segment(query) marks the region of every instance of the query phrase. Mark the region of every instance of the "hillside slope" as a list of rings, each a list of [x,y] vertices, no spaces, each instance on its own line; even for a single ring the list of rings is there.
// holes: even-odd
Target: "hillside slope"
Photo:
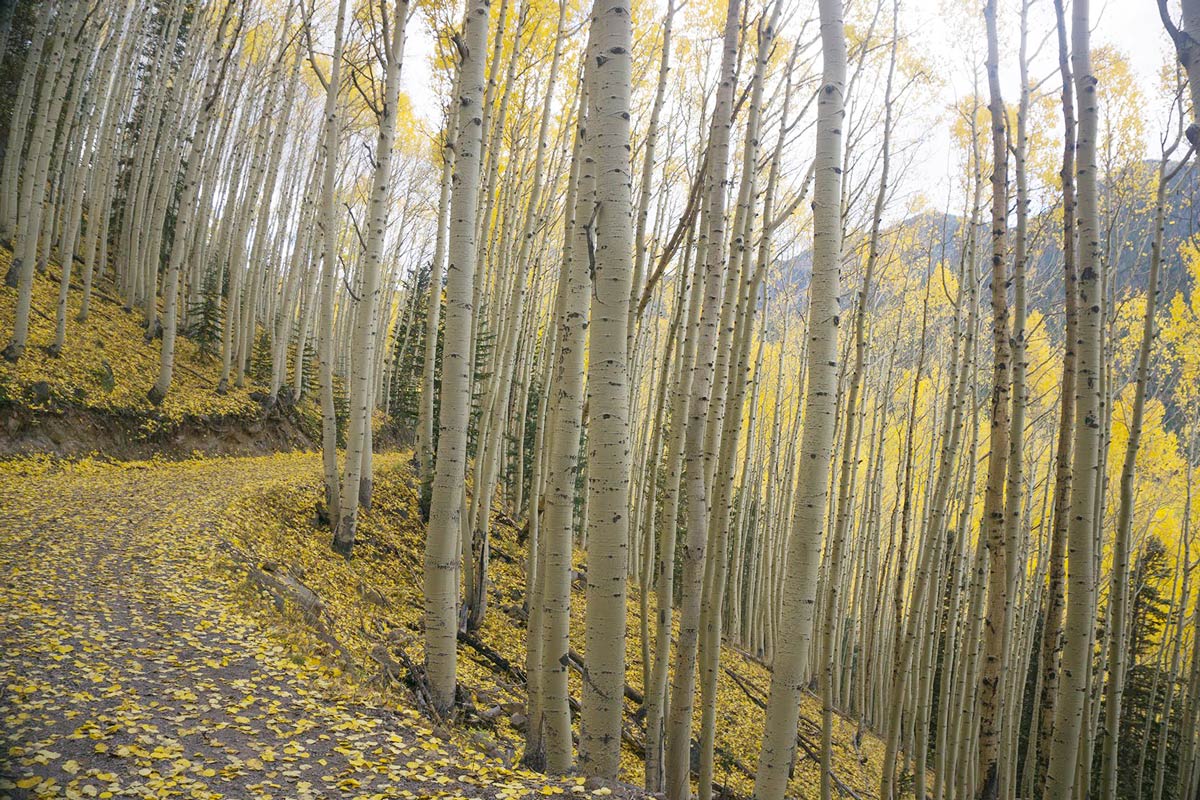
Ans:
[[[286,413],[267,414],[254,398],[263,386],[232,387],[224,396],[214,391],[220,375],[220,360],[202,355],[195,343],[182,336],[178,341],[173,387],[160,407],[152,405],[145,394],[157,377],[159,352],[158,341],[146,342],[139,312],[125,310],[108,285],[96,285],[87,322],[77,321],[82,288],[74,285],[69,295],[65,346],[60,356],[52,356],[47,349],[54,339],[59,267],[53,262],[46,271],[35,276],[29,347],[16,366],[0,359],[0,456],[33,453],[78,456],[93,452],[122,457],[185,456],[197,451],[207,454],[253,454],[309,446],[320,420],[306,403]],[[0,336],[11,333],[17,291],[0,283]],[[12,252],[0,246],[0,275],[7,273]]]
[[[254,686],[296,680],[320,687],[320,727],[402,725],[402,736],[420,739],[436,729],[444,751],[434,763],[416,758],[403,777],[390,771],[408,743],[374,771],[402,787],[416,775],[438,786],[483,763],[503,786],[474,796],[517,797],[534,792],[582,792],[580,783],[558,783],[517,772],[524,732],[525,544],[517,522],[495,514],[489,610],[480,634],[460,639],[462,706],[451,720],[430,720],[419,696],[424,528],[417,511],[417,484],[407,452],[377,454],[374,506],[363,512],[355,557],[350,563],[329,551],[327,530],[316,520],[322,470],[315,454],[296,452],[262,458],[68,464],[39,457],[0,461],[0,501],[19,512],[2,534],[7,555],[0,568],[10,581],[0,596],[0,612],[16,622],[0,665],[0,678],[22,686],[4,713],[71,710],[75,724],[68,731],[55,714],[35,713],[8,733],[18,771],[0,775],[0,796],[53,796],[80,775],[118,775],[117,764],[131,768],[124,780],[92,782],[98,791],[163,787],[170,779],[214,795],[269,796],[270,781],[255,785],[244,772],[203,760],[169,774],[155,767],[154,749],[123,741],[125,762],[105,751],[78,750],[78,741],[104,743],[94,732],[133,722],[98,701],[121,701],[122,690],[62,698],[55,687],[80,681],[56,672],[67,667],[94,676],[111,674],[111,667],[90,660],[108,646],[106,657],[143,658],[146,641],[163,647],[163,680],[188,682],[197,677],[219,694],[226,675],[175,669],[175,658],[211,659],[213,652],[189,634],[173,656],[175,628],[196,625],[218,639],[226,655],[250,648],[261,661]],[[180,339],[178,381],[162,407],[153,407],[144,395],[157,369],[157,347],[144,341],[137,312],[127,312],[101,287],[86,323],[75,322],[78,294],[72,293],[66,350],[54,358],[44,348],[53,339],[54,265],[36,280],[31,348],[16,366],[0,362],[0,455],[79,455],[94,451],[110,456],[258,453],[304,444],[305,406],[289,419],[265,415],[250,386],[216,394],[219,363],[203,357],[192,342]],[[727,647],[719,687],[716,783],[728,797],[747,797],[751,792],[770,676],[763,664]],[[639,596],[631,590],[626,645],[628,676],[621,794],[643,783],[642,677]],[[883,750],[877,738],[848,721],[837,722],[834,773],[843,794],[866,798],[875,795]],[[799,755],[789,796],[819,797],[819,702],[806,695],[801,712]],[[138,597],[155,593],[153,613],[126,622],[105,641],[74,642],[97,624],[93,613],[126,597],[130,576]],[[583,637],[585,554],[576,552],[572,610],[573,649],[586,661]],[[62,584],[78,588],[47,593],[26,561],[31,552],[54,564]],[[345,766],[330,796],[352,796],[369,783]],[[132,573],[82,569],[88,563],[108,564],[116,554],[131,554]],[[11,324],[15,290],[0,287],[0,330]],[[257,717],[247,723],[224,721],[243,738],[268,736]],[[164,699],[141,714],[189,716]],[[197,690],[173,685],[145,686],[145,696]],[[579,665],[569,674],[572,698],[581,696]],[[236,604],[211,606],[213,587]],[[209,768],[223,776],[223,784],[204,783]],[[243,614],[256,626],[252,641],[245,637]],[[307,719],[313,714],[306,705],[289,713]],[[42,636],[61,626],[70,636]],[[71,762],[83,772],[55,772]],[[283,796],[305,796],[293,785]],[[292,698],[306,704],[307,688]],[[80,611],[81,598],[97,608]],[[0,273],[9,255],[0,249]],[[430,796],[428,785],[412,796]]]
[[[276,614],[248,590],[245,570],[215,533],[230,497],[254,495],[263,482],[297,478],[320,468],[316,456],[296,454],[248,459],[212,459],[171,463],[110,464],[18,461],[0,462],[0,500],[7,518],[0,535],[0,683],[0,798],[98,797],[285,798],[490,798],[613,793],[606,787],[586,787],[581,779],[552,780],[511,769],[479,748],[460,745],[410,707],[389,703],[369,686],[348,678],[335,658],[321,658],[306,636],[288,637]],[[262,586],[273,579],[253,569]]]
[[[320,489],[319,469],[284,473],[231,504],[220,533],[256,564],[269,563],[276,570],[295,577],[318,596],[330,634],[346,652],[358,681],[388,687],[396,704],[413,704],[411,667],[423,663],[421,632],[424,527],[417,516],[418,484],[405,456],[391,454],[377,459],[373,509],[364,513],[354,559],[348,563],[328,550],[328,532],[315,524],[315,508]],[[459,681],[466,703],[452,723],[473,743],[512,765],[520,759],[523,741],[525,624],[523,605],[525,550],[517,525],[499,513],[495,517],[488,613],[479,637],[459,637]],[[733,797],[749,797],[762,729],[770,673],[763,665],[736,650],[725,648],[719,689],[716,781]],[[876,796],[883,748],[877,737],[841,719],[835,725],[835,775],[844,790],[863,798]],[[639,702],[642,674],[637,592],[630,593],[626,640],[627,682],[622,780],[637,786],[644,780],[640,745],[644,741]],[[800,749],[789,797],[819,798],[820,704],[807,694],[801,709]],[[583,580],[577,578],[572,599],[573,648],[586,661],[583,643]],[[570,671],[572,698],[581,696],[578,670]],[[582,552],[575,553],[576,573],[587,570]],[[298,631],[307,625],[294,613],[290,618]]]

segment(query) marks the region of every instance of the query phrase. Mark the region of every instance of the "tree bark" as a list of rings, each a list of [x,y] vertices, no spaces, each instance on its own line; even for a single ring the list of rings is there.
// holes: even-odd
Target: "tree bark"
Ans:
[[[583,687],[580,750],[581,769],[585,774],[609,780],[617,779],[620,762],[625,656],[624,642],[626,621],[626,576],[629,521],[630,473],[628,363],[627,327],[632,266],[632,212],[630,148],[630,104],[632,84],[632,22],[629,7],[620,0],[596,0],[593,9],[593,66],[594,150],[596,158],[596,208],[589,360],[588,404],[592,411],[589,428],[588,481],[589,508],[585,640],[587,667]]]
[[[778,800],[783,797],[795,754],[795,735],[802,689],[812,643],[816,581],[829,493],[836,397],[839,272],[841,264],[841,170],[846,72],[846,44],[841,0],[819,0],[823,69],[818,95],[816,162],[813,204],[813,274],[810,288],[807,369],[804,422],[784,582],[780,627],[787,632],[776,644],[770,697],[755,782],[755,797],[761,800]]]
[[[426,668],[436,706],[444,712],[454,704],[456,680],[456,642],[461,521],[471,389],[470,357],[476,251],[475,217],[479,188],[479,163],[482,140],[481,104],[483,95],[484,64],[489,22],[489,0],[467,0],[462,31],[457,126],[459,133],[450,216],[439,433],[425,551],[425,612]]]
[[[1101,350],[1102,308],[1098,219],[1096,135],[1098,126],[1097,81],[1090,67],[1090,0],[1074,0],[1072,11],[1072,63],[1074,87],[1079,106],[1076,152],[1076,181],[1078,189],[1078,332],[1076,349],[1078,372],[1075,402],[1076,427],[1073,445],[1067,572],[1069,588],[1063,634],[1062,676],[1060,681],[1054,730],[1045,783],[1044,800],[1069,800],[1073,795],[1081,739],[1091,737],[1084,725],[1084,711],[1090,680],[1091,631],[1093,626],[1092,595],[1094,580],[1094,526],[1097,490],[1101,479],[1099,468],[1102,417]]]

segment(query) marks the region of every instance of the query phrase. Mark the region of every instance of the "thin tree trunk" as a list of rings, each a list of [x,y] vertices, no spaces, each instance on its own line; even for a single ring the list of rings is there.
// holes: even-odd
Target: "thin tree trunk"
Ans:
[[[841,196],[842,127],[845,116],[846,44],[841,0],[819,0],[823,71],[818,97],[817,141],[813,212],[814,224],[812,280],[810,290],[807,367],[808,381],[792,523],[788,541],[780,625],[788,633],[776,645],[770,695],[755,784],[755,796],[761,800],[778,800],[783,797],[795,754],[799,703],[812,644],[816,582],[829,488],[836,403],[834,392],[836,377],[839,277],[841,262]]]
[[[364,452],[369,452],[371,416],[375,396],[372,390],[373,365],[378,329],[376,318],[381,279],[383,239],[388,222],[388,195],[391,183],[391,168],[396,130],[400,77],[409,9],[407,0],[397,0],[391,18],[384,17],[384,91],[378,119],[379,129],[374,157],[375,166],[368,209],[368,228],[362,260],[362,277],[353,333],[353,363],[349,392],[350,416],[339,517],[333,532],[332,549],[349,559],[355,541],[361,484],[363,480]]]
[[[483,97],[484,62],[489,22],[489,0],[467,0],[460,46],[459,106],[457,126],[459,133],[451,207],[443,349],[440,425],[425,551],[425,625],[427,674],[435,703],[444,712],[454,704],[456,681],[456,651],[460,537],[471,385],[470,358],[476,252],[475,217],[479,188],[479,163],[482,140],[481,102]]]
[[[1011,612],[1006,555],[1005,524],[1005,482],[1008,468],[1012,382],[1007,289],[1008,140],[1004,105],[1000,90],[996,0],[990,0],[984,7],[988,45],[987,67],[992,141],[992,259],[993,366],[990,417],[990,443],[984,507],[981,525],[987,556],[987,598],[984,634],[984,661],[979,686],[979,742],[978,773],[974,796],[980,800],[996,800],[999,787],[997,758],[1002,714],[999,684]]]
[[[1095,503],[1100,479],[1099,463],[1101,438],[1102,390],[1100,379],[1102,309],[1099,252],[1096,139],[1098,123],[1097,81],[1090,68],[1090,0],[1074,0],[1072,11],[1072,63],[1075,93],[1079,103],[1079,121],[1076,141],[1079,245],[1077,366],[1078,372],[1075,416],[1078,421],[1074,436],[1067,566],[1069,589],[1063,633],[1063,660],[1052,743],[1045,783],[1045,800],[1067,800],[1072,797],[1081,740],[1091,737],[1084,725],[1084,711],[1090,680],[1091,631],[1093,626],[1094,542]]]
[[[174,236],[163,291],[163,330],[159,364],[159,373],[155,383],[148,391],[148,397],[156,406],[164,399],[173,379],[175,342],[178,330],[179,275],[197,209],[197,196],[200,180],[200,167],[203,160],[203,148],[216,113],[218,97],[228,66],[236,48],[242,21],[240,16],[237,26],[230,36],[230,46],[225,53],[225,34],[229,26],[236,3],[232,0],[227,0],[218,23],[214,50],[210,57],[202,98],[200,115],[192,136],[193,149],[188,158],[184,173],[181,196],[177,207]]]

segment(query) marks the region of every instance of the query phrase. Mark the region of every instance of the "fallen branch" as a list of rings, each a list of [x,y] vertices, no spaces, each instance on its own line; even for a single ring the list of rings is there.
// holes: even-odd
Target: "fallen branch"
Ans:
[[[496,650],[485,643],[477,634],[460,629],[458,633],[458,641],[468,646],[494,666],[505,672],[522,684],[526,684],[526,675],[523,669],[513,664]]]
[[[753,685],[726,665],[723,670],[756,706],[764,710],[766,709],[766,701],[760,697]],[[822,759],[816,747],[797,731],[796,738],[797,744],[807,757],[819,765]],[[840,794],[860,800],[859,795],[842,781],[831,769],[829,774]]]
[[[583,657],[578,654],[573,648],[569,648],[567,665],[581,674],[585,674],[586,669]],[[640,706],[644,704],[644,694],[625,682],[623,692],[625,698]]]
[[[392,651],[385,643],[379,643],[372,649],[370,656],[382,669],[383,675],[390,680],[404,684],[412,691],[418,707],[425,715],[438,722],[443,721],[428,686],[428,681],[423,668],[412,661],[403,647],[398,646]],[[392,658],[392,652],[398,657],[399,661]]]
[[[319,595],[290,572],[281,572],[278,565],[273,562],[259,562],[227,540],[220,540],[235,563],[246,570],[248,583],[270,597],[277,611],[282,613],[289,601],[296,606],[315,637],[330,648],[345,667],[353,669],[354,663],[349,652],[333,634],[329,622],[329,615]]]

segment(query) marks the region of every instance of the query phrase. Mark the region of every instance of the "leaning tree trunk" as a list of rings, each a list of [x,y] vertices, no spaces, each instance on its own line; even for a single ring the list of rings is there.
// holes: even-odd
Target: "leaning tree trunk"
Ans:
[[[349,558],[355,541],[361,482],[363,478],[364,448],[370,448],[369,428],[374,400],[372,375],[378,327],[376,321],[384,234],[387,228],[389,190],[391,185],[391,168],[396,130],[400,77],[408,12],[408,0],[397,0],[391,19],[391,41],[385,42],[385,82],[383,100],[379,112],[379,127],[374,162],[375,166],[368,210],[368,228],[361,265],[362,279],[352,341],[352,372],[349,390],[350,422],[348,430],[340,512],[334,531],[332,546],[335,551]]]
[[[811,650],[817,577],[828,500],[836,402],[839,271],[841,264],[841,169],[846,71],[846,46],[841,0],[819,0],[823,66],[822,84],[819,88],[813,205],[813,271],[810,293],[807,365],[808,379],[804,402],[804,421],[791,530],[788,539],[780,628],[787,633],[777,640],[762,746],[755,781],[755,796],[761,800],[779,800],[784,796],[795,753],[799,704]]]

